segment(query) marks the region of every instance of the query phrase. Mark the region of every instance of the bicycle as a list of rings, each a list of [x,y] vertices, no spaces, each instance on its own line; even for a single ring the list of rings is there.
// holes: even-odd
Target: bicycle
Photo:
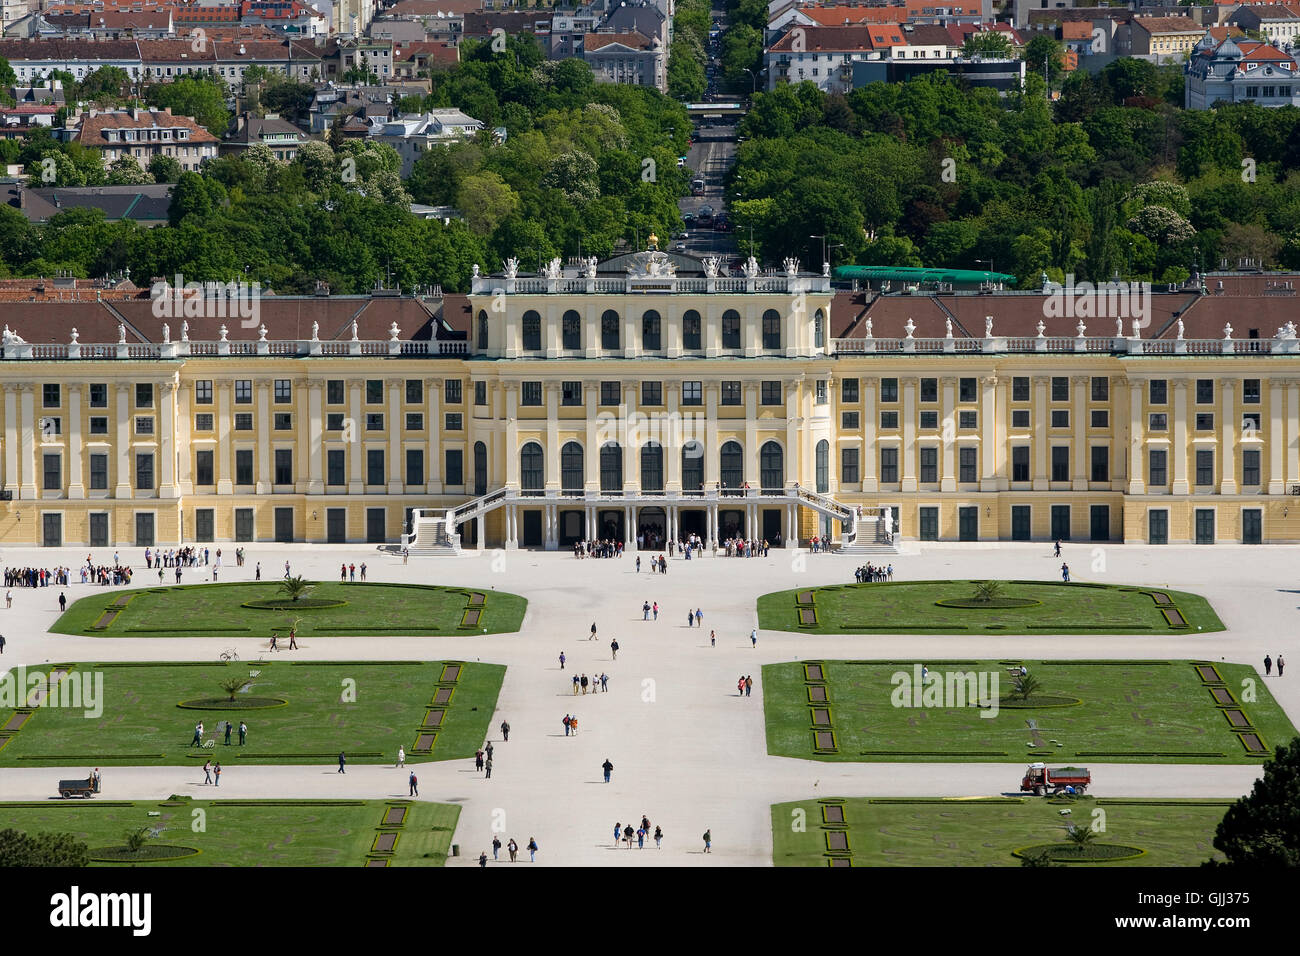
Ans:
[[[222,662],[238,661],[239,657],[235,648],[232,647],[225,650],[219,656]]]

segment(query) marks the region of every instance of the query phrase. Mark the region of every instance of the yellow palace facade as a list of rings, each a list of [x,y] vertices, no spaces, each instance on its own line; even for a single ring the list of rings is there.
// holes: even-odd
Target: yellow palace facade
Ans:
[[[192,292],[177,311],[158,307],[172,293],[65,280],[5,280],[2,296],[0,543],[15,546],[133,547],[239,541],[364,542],[422,548],[560,548],[585,538],[637,539],[750,537],[790,546],[820,535],[856,551],[892,550],[899,540],[1266,544],[1300,541],[1300,354],[1292,276],[1224,274],[1153,292],[1139,322],[1086,308],[1064,319],[1046,291],[844,290],[788,261],[781,270],[741,268],[650,250],[600,262],[552,263],[537,274],[476,275],[469,295],[263,296],[247,317],[222,289]]]

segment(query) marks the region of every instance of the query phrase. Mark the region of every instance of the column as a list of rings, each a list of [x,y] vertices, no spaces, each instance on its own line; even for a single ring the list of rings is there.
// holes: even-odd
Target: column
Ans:
[[[429,436],[426,466],[426,493],[432,495],[442,495],[443,487],[441,478],[442,454],[440,437],[443,433],[440,407],[444,382],[442,379],[425,379],[426,415],[426,429]],[[478,424],[473,414],[473,406],[467,404],[472,401],[474,386],[472,381],[465,383],[469,391],[462,390],[462,396],[467,402],[465,425],[467,432],[473,433],[472,437],[477,437]],[[469,474],[473,467],[473,440],[467,442],[467,460],[462,464]],[[481,549],[483,539],[481,528],[478,540]]]
[[[560,445],[558,431],[558,407],[560,386],[553,382],[545,382],[543,386],[547,411],[546,434],[544,457],[544,487],[549,490],[558,490],[561,486],[560,457]]]
[[[942,396],[940,492],[956,492],[956,470],[955,466],[956,432],[957,425],[955,407],[957,378],[953,377],[945,377],[941,379]]]
[[[1071,380],[1073,387],[1073,406],[1072,410],[1073,426],[1073,490],[1087,490],[1090,477],[1090,451],[1088,447],[1086,435],[1086,424],[1089,378],[1085,376],[1073,376]]]
[[[994,423],[990,431],[994,438],[994,454],[996,487],[1000,490],[1008,490],[1010,485],[1009,464],[1010,454],[1008,436],[1010,432],[1010,420],[1007,413],[1009,408],[1008,391],[1010,379],[1004,377],[995,384],[994,415]]]
[[[402,410],[404,379],[387,379],[385,383],[388,391],[388,414],[387,429],[389,439],[387,457],[388,476],[387,488],[388,494],[401,494],[404,486],[404,470],[401,458]]]
[[[706,411],[705,428],[706,432],[704,469],[705,473],[704,487],[707,492],[716,490],[720,477],[720,450],[718,432],[718,383],[705,381],[703,386]]]
[[[599,380],[583,380],[584,393],[586,438],[584,453],[584,488],[588,491],[598,491],[600,486],[599,481],[600,444],[605,436],[598,431],[598,416]],[[586,525],[586,537],[590,539],[596,537],[592,532],[594,525],[594,508],[588,508],[589,514]]]
[[[1109,418],[1111,428],[1107,444],[1110,449],[1110,490],[1123,492],[1127,484],[1128,462],[1127,453],[1117,424],[1127,420],[1130,396],[1128,379],[1122,375],[1110,378],[1111,411]]]
[[[783,383],[784,398],[786,410],[786,433],[785,438],[786,460],[785,465],[787,472],[796,475],[794,480],[803,485],[803,475],[800,469],[800,460],[796,453],[802,419],[799,406],[801,377],[790,383]],[[810,482],[811,487],[816,482]]]
[[[475,519],[477,527],[476,544],[476,549],[480,551],[484,550],[485,544],[485,516],[481,514]]]
[[[1188,471],[1189,444],[1187,438],[1187,379],[1177,379],[1173,381],[1175,391],[1173,443],[1170,450],[1174,472],[1172,491],[1174,495],[1189,494]]]
[[[878,454],[876,442],[876,435],[878,424],[878,414],[876,410],[876,394],[879,379],[863,377],[861,381],[861,394],[863,402],[862,437],[859,466],[862,483],[861,489],[863,493],[875,493],[878,489],[877,464]]]
[[[1221,459],[1218,469],[1220,480],[1219,494],[1232,495],[1237,493],[1236,437],[1239,426],[1236,417],[1234,397],[1235,379],[1228,378],[1219,380],[1222,408],[1222,423]]]
[[[1283,465],[1284,431],[1283,379],[1272,378],[1268,380],[1269,386],[1269,401],[1267,417],[1269,425],[1269,468],[1268,495],[1281,495],[1286,493]]]
[[[231,400],[232,382],[228,380],[216,380],[215,385],[218,414],[216,423],[218,430],[217,468],[218,472],[216,491],[218,495],[229,495],[233,493],[233,482],[234,472],[231,434],[234,428],[234,418],[231,411]]]
[[[21,480],[21,498],[34,500],[38,495],[35,462],[35,452],[36,438],[40,431],[35,412],[35,385],[28,383],[21,384],[21,445],[20,456]]]
[[[19,486],[18,457],[19,436],[18,422],[19,391],[16,385],[6,383],[3,387],[5,402],[5,435],[4,444],[5,460],[4,489],[16,497]]]
[[[1143,413],[1143,393],[1146,387],[1146,381],[1129,379],[1129,470],[1127,490],[1128,495],[1145,495],[1145,469],[1143,459],[1143,441],[1145,432]]]
[[[916,459],[916,423],[917,389],[918,381],[916,377],[907,377],[902,379],[903,393],[903,440],[900,452],[901,492],[917,492]]]
[[[175,381],[165,381],[157,384],[155,390],[159,397],[158,402],[160,422],[159,449],[158,455],[160,469],[159,498],[177,498],[176,471],[177,448],[175,420],[176,394],[177,387]]]
[[[133,497],[130,481],[130,453],[131,385],[119,384],[117,388],[116,427],[117,472],[114,498],[129,499]]]
[[[257,390],[258,413],[256,494],[261,495],[270,493],[274,477],[271,468],[271,379],[258,379],[255,383]],[[361,426],[359,418],[353,430],[359,430]],[[357,475],[361,465],[357,464]],[[359,449],[359,440],[355,446]]]
[[[675,380],[666,383],[668,419],[671,434],[662,434],[665,430],[661,429],[661,442],[664,446],[665,466],[665,491],[672,493],[680,493],[682,489],[682,453],[686,441],[695,436],[693,430],[686,429],[680,415],[680,382]]]
[[[744,468],[745,479],[755,488],[761,488],[761,477],[759,453],[759,441],[757,429],[757,405],[759,385],[755,380],[742,380],[742,386],[745,411]],[[793,449],[787,448],[787,454],[793,454]]]
[[[506,412],[506,427],[504,448],[506,485],[518,491],[520,479],[519,467],[518,424],[518,384],[513,382],[503,383]]]
[[[323,436],[325,423],[322,412],[323,405],[322,386],[319,380],[309,380],[308,387],[308,477],[307,494],[318,495],[324,493],[323,470]],[[301,436],[303,430],[299,429],[297,433]],[[223,403],[225,394],[223,390]]]
[[[625,424],[626,439],[623,443],[623,489],[625,494],[630,494],[639,488],[638,454],[640,445],[644,438],[639,427],[635,425],[638,418],[637,409],[637,384],[628,382],[624,387],[623,396],[624,400],[620,412]],[[633,529],[630,538],[635,538],[635,529]]]
[[[1048,458],[1049,452],[1047,425],[1050,419],[1050,407],[1048,399],[1049,376],[1034,376],[1033,381],[1032,425],[1033,429],[1033,490],[1047,490],[1049,486]]]
[[[994,491],[999,489],[997,455],[1000,445],[997,438],[997,410],[1005,406],[996,401],[996,389],[998,382],[997,376],[986,376],[981,379],[980,429],[981,437],[981,446],[980,491]]]
[[[68,499],[83,499],[85,495],[82,458],[82,385],[78,384],[67,385],[69,426],[68,433]]]
[[[1287,441],[1285,455],[1285,469],[1287,486],[1300,481],[1300,380],[1292,379],[1288,383],[1288,397],[1286,419]]]
[[[634,552],[638,551],[636,538],[637,536],[637,529],[635,519],[635,508],[630,506],[624,506],[625,517],[624,525],[625,531],[624,535],[625,550],[629,552]]]
[[[175,423],[175,457],[178,465],[177,482],[179,496],[194,494],[193,473],[194,456],[191,450],[191,441],[193,425],[193,405],[191,398],[193,391],[192,387],[178,384]],[[217,466],[214,460],[214,473]]]

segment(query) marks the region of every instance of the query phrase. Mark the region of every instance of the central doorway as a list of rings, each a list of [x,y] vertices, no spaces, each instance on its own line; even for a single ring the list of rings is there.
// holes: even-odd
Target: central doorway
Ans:
[[[666,547],[666,512],[662,507],[653,506],[638,508],[637,517],[637,537],[644,536],[643,543],[639,546],[657,551]]]

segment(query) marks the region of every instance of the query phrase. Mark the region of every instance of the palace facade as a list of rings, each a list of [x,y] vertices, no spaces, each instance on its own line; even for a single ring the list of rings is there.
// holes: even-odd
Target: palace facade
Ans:
[[[113,547],[249,541],[410,543],[414,547],[559,547],[593,535],[634,542],[635,534],[759,537],[789,545],[820,535],[860,550],[892,547],[891,540],[1053,540],[1168,543],[1300,542],[1300,348],[1294,275],[1215,274],[1135,300],[1055,291],[844,290],[788,261],[783,270],[726,272],[721,263],[651,250],[610,259],[474,278],[469,295],[263,296],[248,301],[237,289],[180,290],[68,279],[0,281],[2,449],[0,543]]]

